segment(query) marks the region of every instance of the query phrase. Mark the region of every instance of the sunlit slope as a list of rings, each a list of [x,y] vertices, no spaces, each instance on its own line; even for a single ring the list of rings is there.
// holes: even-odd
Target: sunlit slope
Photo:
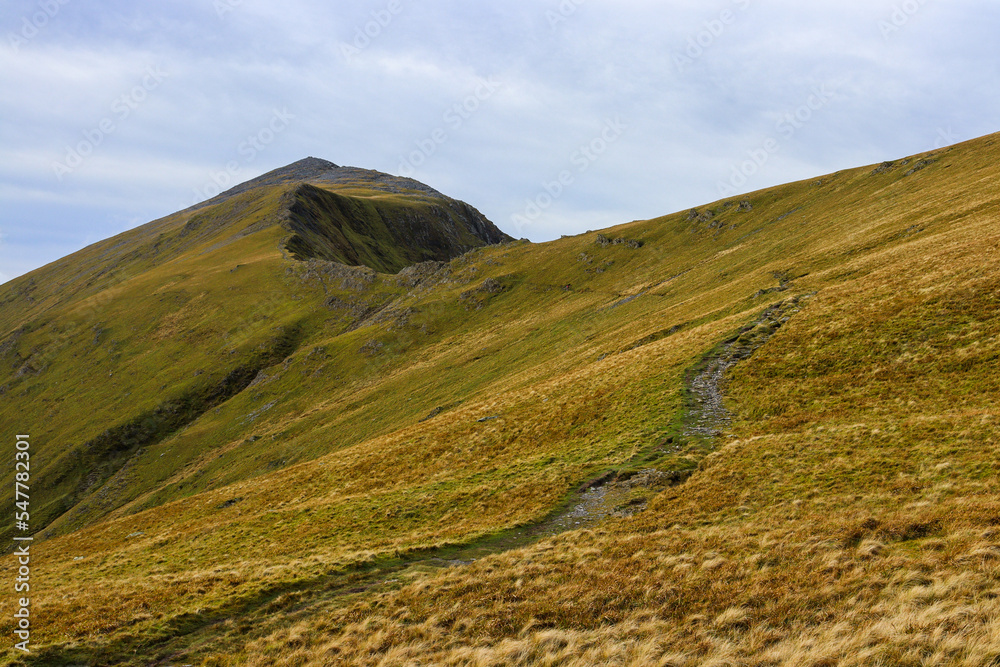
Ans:
[[[832,614],[862,613],[866,576],[878,577],[858,545],[872,539],[916,569],[922,552],[891,537],[930,512],[950,545],[939,566],[957,576],[963,544],[987,548],[962,531],[993,510],[957,511],[966,502],[989,508],[991,488],[983,452],[996,447],[989,362],[996,354],[997,152],[993,136],[885,168],[847,171],[656,219],[540,245],[510,243],[390,274],[282,255],[280,229],[272,226],[222,245],[215,239],[120,286],[97,311],[124,342],[117,360],[88,321],[62,343],[63,365],[17,377],[20,403],[3,403],[4,419],[30,420],[35,442],[85,442],[112,426],[161,419],[156,410],[183,396],[200,405],[176,424],[126,452],[47,530],[54,538],[38,543],[38,571],[52,587],[36,599],[48,657],[146,665],[149,657],[221,655],[222,664],[290,662],[289,646],[313,663],[403,664],[408,657],[459,665],[479,654],[484,664],[527,664],[549,653],[600,662],[598,650],[642,663],[659,649],[696,660],[730,650],[754,656],[783,641],[793,656],[797,632],[839,632]],[[542,517],[581,482],[610,468],[691,469],[703,465],[687,484],[662,495],[640,517],[461,567],[430,587],[422,583],[376,599],[358,589],[360,600],[329,595],[354,575],[423,549],[458,544]],[[737,440],[703,462],[714,443],[683,436],[685,370],[770,304],[792,296],[815,295],[732,379]],[[811,544],[825,543],[845,563],[860,563],[842,589],[814,578]],[[13,354],[46,349],[59,317],[50,326],[22,333]],[[930,435],[890,427],[926,417],[940,425],[948,467]],[[955,486],[952,506],[922,495],[941,482]],[[43,467],[34,483],[73,488]],[[770,587],[787,578],[791,597],[771,598]],[[901,472],[928,482],[898,482]]]
[[[521,551],[506,553],[341,609],[322,609],[230,655],[233,664],[359,664],[590,665],[994,665],[1000,656],[1000,528],[1000,409],[1000,219],[994,137],[948,151],[910,183],[898,176],[852,207],[837,206],[811,222],[828,230],[823,256],[809,276],[818,293],[767,345],[735,371],[728,386],[740,418],[727,445],[705,460],[687,484],[662,494],[644,514],[597,530],[572,533]],[[862,184],[868,170],[846,178]]]

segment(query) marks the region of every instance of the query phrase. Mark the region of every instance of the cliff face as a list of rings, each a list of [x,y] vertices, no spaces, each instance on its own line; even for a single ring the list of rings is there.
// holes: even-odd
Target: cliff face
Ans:
[[[301,184],[289,196],[286,227],[292,234],[284,246],[293,257],[300,260],[321,259],[351,265],[364,265],[381,272],[395,273],[409,265],[425,261],[446,261],[477,247],[512,240],[469,204],[443,197],[415,197],[402,194],[360,197],[346,195],[308,184]]]

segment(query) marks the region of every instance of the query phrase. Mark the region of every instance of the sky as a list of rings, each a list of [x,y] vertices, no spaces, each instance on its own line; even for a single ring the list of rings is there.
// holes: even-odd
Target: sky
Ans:
[[[652,218],[761,188],[918,153],[998,131],[1000,3],[990,0],[495,0],[360,0],[356,2],[236,0],[4,0],[0,31],[0,284],[115,234],[190,206],[238,183],[308,156],[415,178],[475,206],[511,236],[539,242],[634,220]]]

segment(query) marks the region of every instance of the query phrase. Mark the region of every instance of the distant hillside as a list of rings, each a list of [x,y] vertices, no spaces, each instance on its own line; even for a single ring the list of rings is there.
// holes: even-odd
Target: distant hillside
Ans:
[[[206,203],[109,239],[0,287],[0,420],[7,432],[32,434],[31,494],[33,654],[3,649],[4,664],[407,665],[993,665],[1000,659],[1000,373],[1000,148],[997,136],[759,191],[664,216],[539,244],[509,240],[471,208],[417,183],[309,158],[232,190]],[[7,494],[14,488],[14,449],[0,449]],[[19,563],[8,554],[0,578],[13,582]],[[0,617],[0,633],[12,636],[13,615]]]

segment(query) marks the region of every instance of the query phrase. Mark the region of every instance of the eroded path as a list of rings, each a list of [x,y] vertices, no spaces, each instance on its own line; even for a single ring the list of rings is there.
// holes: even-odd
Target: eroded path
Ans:
[[[593,527],[611,517],[624,517],[643,511],[647,499],[664,489],[684,482],[692,471],[667,471],[645,468],[609,472],[579,487],[559,510],[541,521],[467,544],[405,555],[397,558],[380,558],[356,568],[330,573],[310,582],[301,582],[262,592],[259,598],[245,601],[242,613],[260,623],[259,633],[262,637],[277,618],[267,613],[292,590],[298,598],[285,609],[285,621],[341,606],[357,596],[393,589],[442,569],[467,564],[483,557],[521,547],[564,532]],[[687,374],[688,395],[679,433],[680,439],[708,443],[714,448],[714,440],[730,425],[731,415],[724,405],[727,372],[766,343],[802,306],[802,302],[813,295],[791,297],[773,305],[706,356]],[[166,633],[162,646],[179,645],[170,662],[197,660],[198,651],[180,647],[194,638],[204,641],[203,650],[225,639],[226,632],[220,632],[223,619],[207,615],[200,624],[175,633]]]
[[[748,358],[763,345],[802,308],[803,303],[813,294],[790,297],[765,309],[759,317],[745,326],[705,357],[688,375],[687,388],[689,395],[682,420],[681,435],[683,439],[713,441],[730,425],[731,415],[724,402],[727,373],[739,362]],[[667,471],[650,468],[638,471],[612,472],[581,487],[564,509],[535,525],[516,531],[520,539],[529,542],[570,530],[592,527],[607,518],[628,516],[644,510],[646,496],[664,488],[682,483],[690,476],[691,471]]]
[[[715,438],[730,425],[731,415],[724,403],[726,376],[729,370],[739,362],[749,357],[769,340],[793,315],[801,310],[802,302],[814,295],[810,294],[788,298],[767,308],[758,319],[740,329],[736,336],[724,342],[718,355],[708,355],[689,382],[689,388],[691,395],[683,433],[687,437]]]

